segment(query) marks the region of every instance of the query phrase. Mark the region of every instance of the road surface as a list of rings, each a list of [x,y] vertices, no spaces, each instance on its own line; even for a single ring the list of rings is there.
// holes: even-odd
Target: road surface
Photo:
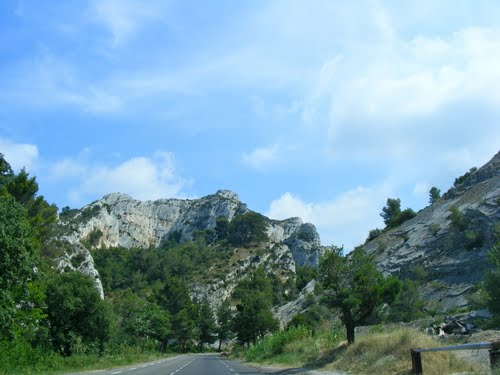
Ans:
[[[87,372],[79,374],[112,375],[244,375],[252,375],[265,374],[270,372],[261,372],[257,369],[245,366],[236,361],[221,357],[215,353],[210,355],[183,355],[159,360],[155,361],[111,370]],[[280,374],[291,373],[299,373],[292,370],[292,372],[279,372]]]

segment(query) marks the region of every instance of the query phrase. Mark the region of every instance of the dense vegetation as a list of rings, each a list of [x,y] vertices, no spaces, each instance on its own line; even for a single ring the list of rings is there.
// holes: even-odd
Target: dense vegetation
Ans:
[[[197,232],[193,241],[181,243],[181,232],[172,232],[166,242],[156,249],[107,248],[92,251],[96,267],[99,271],[106,297],[102,300],[91,277],[75,272],[57,272],[53,260],[65,252],[67,244],[57,238],[57,208],[39,195],[36,179],[23,170],[16,174],[0,153],[0,373],[27,373],[127,363],[173,352],[200,351],[219,340],[219,349],[233,338],[237,348],[247,347],[246,358],[259,361],[280,358],[285,362],[313,363],[324,354],[334,351],[344,338],[352,349],[345,349],[347,354],[357,350],[353,329],[360,325],[416,320],[425,314],[425,305],[419,293],[419,272],[416,268],[413,280],[384,277],[376,268],[373,258],[360,247],[345,256],[341,248],[332,247],[321,260],[319,269],[297,265],[296,273],[274,275],[266,271],[265,266],[255,267],[239,283],[230,297],[213,310],[207,300],[193,298],[190,290],[191,284],[219,280],[223,282],[227,273],[245,259],[260,260],[266,251],[263,246],[268,240],[264,216],[251,212],[237,216],[230,222],[224,217],[218,218],[215,228]],[[500,309],[497,288],[500,283],[500,246],[498,242],[490,251],[489,259],[494,268],[486,276],[481,291],[485,305],[496,315],[495,324],[499,324]],[[306,295],[304,309],[291,320],[285,330],[281,330],[270,309],[295,298],[313,278],[318,281],[315,291]],[[382,213],[387,228],[370,232],[373,238],[415,216],[412,209],[401,210],[400,199],[388,199]],[[467,223],[461,211],[451,208],[450,219],[455,228],[465,228]],[[102,233],[95,231],[87,239],[85,245],[90,249],[98,243]],[[66,206],[59,215],[65,220],[75,217],[76,211]],[[440,199],[439,189],[430,190],[430,204]],[[405,345],[407,338],[401,333],[396,345]],[[94,215],[90,208],[81,215]]]
[[[0,373],[15,373],[47,371],[51,369],[86,366],[93,362],[111,363],[143,358],[151,353],[163,353],[167,351],[199,351],[220,338],[220,345],[234,338],[247,345],[277,329],[277,322],[270,311],[273,304],[289,301],[314,275],[308,267],[301,268],[297,285],[294,277],[267,276],[261,267],[240,282],[231,298],[214,311],[206,300],[195,300],[191,296],[188,284],[224,278],[230,266],[237,265],[242,256],[253,256],[256,260],[264,253],[259,244],[267,241],[266,224],[262,215],[252,212],[238,216],[230,222],[221,216],[213,230],[199,231],[192,242],[180,243],[180,233],[173,232],[163,245],[155,249],[127,249],[121,248],[101,249],[92,253],[100,273],[107,299],[102,300],[92,278],[77,272],[57,272],[53,260],[64,253],[68,244],[56,238],[60,230],[55,224],[57,220],[57,207],[46,202],[42,196],[38,196],[38,183],[24,169],[16,174],[0,153]],[[85,244],[90,249],[97,243],[102,233],[97,232],[90,235]],[[76,211],[65,206],[60,215],[65,220],[75,216]]]

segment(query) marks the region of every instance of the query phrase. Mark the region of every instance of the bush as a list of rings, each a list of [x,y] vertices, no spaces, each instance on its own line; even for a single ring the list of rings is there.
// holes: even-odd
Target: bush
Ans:
[[[483,244],[483,238],[480,232],[472,231],[466,231],[465,234],[466,239],[465,248],[469,250],[471,250],[475,248],[480,248]]]
[[[468,223],[463,213],[456,207],[452,207],[450,210],[451,213],[449,217],[453,226],[460,230],[464,230],[468,227]]]
[[[383,231],[377,228],[376,229],[370,230],[367,238],[365,242],[366,243],[371,241],[379,236],[382,232]]]
[[[429,228],[430,232],[435,236],[439,231],[441,228],[439,224],[437,223],[432,223]]]
[[[292,326],[287,330],[283,330],[266,337],[248,350],[246,354],[246,359],[250,361],[256,361],[268,359],[281,353],[282,355],[285,345],[295,341],[304,339],[311,336],[311,334],[308,328],[304,326]]]

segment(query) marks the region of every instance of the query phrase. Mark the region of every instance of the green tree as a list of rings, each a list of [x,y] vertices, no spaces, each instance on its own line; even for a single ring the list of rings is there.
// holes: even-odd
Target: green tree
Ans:
[[[355,342],[354,331],[355,327],[365,323],[377,306],[381,303],[384,292],[384,276],[377,270],[372,256],[367,254],[362,247],[358,247],[345,257],[342,253],[342,248],[334,247],[321,258],[318,275],[319,287],[323,293],[322,301],[330,307],[339,309],[342,321],[346,328],[346,332],[349,345]]]
[[[80,338],[83,343],[90,346],[97,346],[102,353],[104,345],[110,335],[110,308],[101,298],[96,288],[94,280],[90,277],[77,272],[69,272],[52,275],[48,280],[46,292],[47,313],[49,322],[49,331],[53,347],[57,351],[66,356],[72,355],[75,342]]]
[[[388,198],[387,201],[386,206],[383,207],[382,212],[380,215],[384,220],[384,223],[389,227],[396,217],[401,214],[401,202],[399,198],[395,199],[391,198]]]
[[[219,307],[217,311],[217,320],[218,326],[216,330],[218,341],[219,339],[219,346],[218,350],[221,351],[221,348],[224,343],[233,337],[231,326],[232,319],[232,315],[231,306],[228,300],[225,300]]]
[[[409,322],[424,316],[423,310],[424,306],[424,303],[419,292],[418,285],[415,281],[407,279],[403,281],[400,291],[398,292],[394,301],[390,307],[389,319],[392,321],[401,322]]]
[[[441,198],[441,193],[440,189],[436,188],[437,187],[432,187],[429,192],[429,203],[432,204],[434,203]]]
[[[220,240],[227,238],[229,234],[229,222],[227,217],[223,216],[219,216],[216,221],[216,225],[214,229],[216,234],[217,239]]]
[[[115,295],[114,302],[115,309],[119,318],[119,328],[122,334],[121,342],[126,342],[130,345],[138,345],[151,339],[161,344],[164,343],[171,329],[170,317],[168,312],[160,308],[156,303],[150,302],[140,297],[129,290],[121,295]]]
[[[296,267],[296,285],[297,291],[301,291],[307,284],[317,276],[317,269],[307,265],[302,266],[298,265]]]
[[[48,238],[51,228],[51,224],[55,222],[57,218],[57,207],[46,202],[43,196],[36,196],[38,189],[38,184],[35,177],[29,178],[29,175],[24,168],[16,175],[8,163],[0,152],[0,190],[7,192],[19,203],[27,210],[29,221],[35,232],[37,239],[42,241]]]
[[[259,268],[257,271],[239,283],[235,290],[233,297],[239,300],[236,313],[233,319],[233,330],[236,334],[240,343],[245,344],[255,343],[258,338],[264,337],[267,333],[275,331],[278,327],[278,323],[271,312],[273,296],[273,290],[270,280],[267,278],[263,269]]]
[[[191,341],[194,337],[195,333],[195,320],[197,316],[196,308],[191,300],[187,283],[183,280],[177,277],[168,277],[158,297],[159,303],[163,308],[169,312],[172,319],[172,327],[171,336],[178,344],[181,351],[186,350]]]
[[[29,282],[34,276],[36,242],[34,239],[34,232],[31,227],[25,210],[10,194],[4,192],[0,194],[0,307],[0,337],[14,337],[15,317],[18,311],[17,307],[21,302],[26,300]]]
[[[229,229],[229,239],[230,243],[237,246],[240,245],[247,245],[260,242],[268,241],[267,228],[267,222],[263,216],[255,212],[249,212],[237,216],[230,222]]]
[[[383,218],[386,225],[386,229],[391,229],[396,227],[400,225],[404,222],[416,216],[416,213],[412,209],[408,208],[402,211],[401,210],[401,202],[399,198],[395,199],[389,198],[387,200],[386,206],[384,206],[380,215]]]
[[[213,312],[207,300],[205,298],[199,305],[198,312],[197,325],[198,337],[200,346],[200,350],[203,351],[204,344],[211,344],[215,341],[215,337],[216,329],[215,320]]]

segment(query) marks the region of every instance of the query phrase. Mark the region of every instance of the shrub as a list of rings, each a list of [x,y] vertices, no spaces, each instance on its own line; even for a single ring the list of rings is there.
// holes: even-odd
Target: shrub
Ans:
[[[471,250],[475,248],[479,248],[482,246],[483,242],[483,237],[480,232],[472,231],[466,231],[465,234],[466,239],[465,248],[469,250]]]
[[[449,217],[453,226],[460,230],[464,230],[467,228],[468,224],[464,214],[456,207],[452,207],[450,210],[451,213]]]
[[[304,326],[292,326],[287,330],[279,331],[272,335],[266,337],[250,348],[246,354],[246,359],[252,361],[257,361],[267,359],[282,353],[286,344],[288,344],[294,341],[305,339],[311,335],[309,329]]]
[[[376,229],[370,230],[367,238],[365,242],[366,243],[371,241],[379,236],[382,232],[383,231],[377,228]]]
[[[439,231],[441,229],[440,225],[436,223],[432,223],[429,228],[430,232],[435,236]]]

